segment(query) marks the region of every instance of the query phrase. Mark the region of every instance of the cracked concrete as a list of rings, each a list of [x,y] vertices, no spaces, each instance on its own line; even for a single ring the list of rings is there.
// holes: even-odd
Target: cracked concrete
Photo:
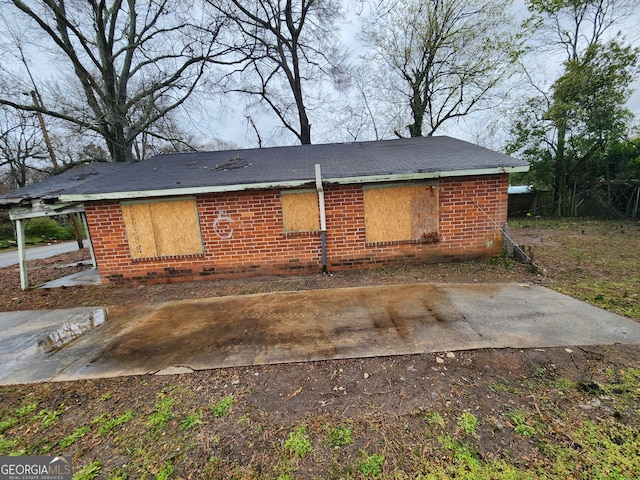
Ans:
[[[411,354],[484,348],[536,348],[619,343],[640,344],[640,323],[611,313],[542,287],[516,284],[412,284],[274,293],[169,302],[164,304],[109,308],[107,320],[58,350],[48,353],[35,348],[42,337],[60,329],[69,319],[64,315],[80,311],[13,312],[0,315],[2,330],[0,384],[71,380],[141,374],[176,374],[211,368],[359,357]]]

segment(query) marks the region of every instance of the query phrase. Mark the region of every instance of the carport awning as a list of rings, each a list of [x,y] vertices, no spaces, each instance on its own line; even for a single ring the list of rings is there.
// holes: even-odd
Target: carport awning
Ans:
[[[75,202],[71,203],[61,203],[47,204],[40,200],[36,200],[29,206],[17,206],[9,208],[9,215],[11,220],[18,220],[48,216],[67,215],[65,214],[83,213],[85,210],[83,204]]]

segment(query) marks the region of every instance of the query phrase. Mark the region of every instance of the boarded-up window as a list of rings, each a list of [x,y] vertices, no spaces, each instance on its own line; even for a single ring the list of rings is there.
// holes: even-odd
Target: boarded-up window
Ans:
[[[320,229],[319,217],[318,196],[317,192],[312,190],[305,190],[301,191],[287,191],[281,193],[281,197],[283,216],[283,226],[285,232],[310,231],[315,231]]]
[[[403,241],[435,241],[438,236],[438,190],[437,185],[364,187],[365,226],[366,242],[373,243]]]
[[[180,200],[121,203],[121,204],[131,257],[135,259],[143,258],[185,255],[202,254],[203,250],[196,201],[195,199],[180,199]]]

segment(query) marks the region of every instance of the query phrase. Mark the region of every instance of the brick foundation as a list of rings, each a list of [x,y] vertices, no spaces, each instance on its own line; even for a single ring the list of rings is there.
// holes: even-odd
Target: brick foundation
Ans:
[[[125,283],[161,283],[252,275],[309,273],[321,271],[321,232],[284,233],[283,229],[280,190],[234,192],[197,196],[197,202],[204,253],[199,255],[180,256],[133,260],[130,255],[120,203],[116,200],[87,203],[85,207],[102,282]],[[502,246],[502,235],[497,226],[506,223],[508,175],[507,174],[439,179],[439,222],[438,237],[418,242],[395,242],[368,244],[365,239],[363,185],[330,185],[325,188],[327,235],[327,267],[329,271],[399,264],[433,263],[480,258],[500,254]]]

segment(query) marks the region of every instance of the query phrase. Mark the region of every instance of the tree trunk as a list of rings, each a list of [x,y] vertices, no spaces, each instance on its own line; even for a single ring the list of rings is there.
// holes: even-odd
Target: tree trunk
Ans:
[[[555,160],[555,186],[554,199],[556,210],[556,215],[560,217],[564,214],[564,203],[566,200],[566,178],[565,155],[565,146],[566,126],[563,122],[559,122],[557,148]]]
[[[301,117],[300,134],[300,141],[302,145],[306,145],[311,144],[311,126],[308,120],[305,115],[304,117],[306,121],[304,123]]]
[[[124,132],[124,128],[116,128],[115,135],[104,135],[106,139],[107,144],[111,157],[114,162],[128,162],[133,161],[133,142],[125,138]]]

